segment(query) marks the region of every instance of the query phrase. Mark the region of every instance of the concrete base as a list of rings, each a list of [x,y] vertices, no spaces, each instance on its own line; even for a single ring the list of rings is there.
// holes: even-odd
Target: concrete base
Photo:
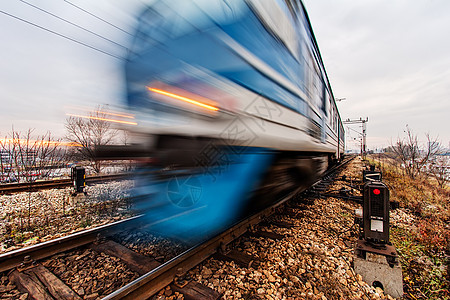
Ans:
[[[366,252],[366,259],[355,257],[354,262],[354,268],[356,273],[361,275],[364,281],[371,285],[377,286],[377,283],[380,283],[385,293],[395,298],[399,298],[403,296],[403,291],[402,270],[399,264],[390,267],[385,256]]]

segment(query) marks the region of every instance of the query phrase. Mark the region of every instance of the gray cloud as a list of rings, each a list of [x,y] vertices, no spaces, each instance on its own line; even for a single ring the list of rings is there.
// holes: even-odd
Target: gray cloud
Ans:
[[[67,106],[81,105],[95,107],[98,103],[122,104],[124,91],[122,67],[123,61],[78,44],[2,14],[0,14],[0,35],[2,39],[2,46],[0,64],[0,82],[2,109],[2,121],[0,125],[0,133],[3,135],[10,130],[12,125],[19,130],[34,128],[39,132],[50,130],[60,136],[64,136],[64,123]],[[124,56],[126,52],[123,48],[72,26],[18,1],[1,1],[0,10],[4,11],[117,56]],[[126,34],[82,12],[62,1],[46,1],[26,0],[29,2],[96,33],[126,46],[131,38]],[[100,0],[102,1],[75,1],[73,2],[118,26],[131,31],[134,25],[133,11],[139,1],[127,1],[128,7],[113,1]]]
[[[354,1],[304,0],[316,35],[335,96],[348,98],[338,104],[343,118],[369,117],[368,129],[370,146],[386,145],[389,140],[396,137],[408,123],[419,135],[426,132],[438,135],[446,145],[450,139],[448,115],[450,111],[450,41],[447,37],[450,26],[450,1],[442,0],[395,1],[381,0]],[[86,105],[98,103],[120,103],[123,98],[123,78],[121,61],[76,44],[0,14],[0,37],[2,41],[0,64],[0,84],[2,111],[1,134],[10,129],[12,124],[22,130],[31,127],[44,130],[50,129],[60,135],[64,134],[65,107],[69,105]],[[1,1],[0,9],[47,27],[117,55],[124,55],[123,49],[72,27],[33,9],[18,1]],[[127,35],[75,9],[62,1],[40,0],[27,0],[60,16],[125,45],[130,41]],[[100,0],[96,1],[74,0],[77,4],[123,28],[132,30],[134,23],[133,15],[138,7],[143,5],[142,1]]]
[[[368,129],[369,139],[369,146],[387,145],[391,139],[401,134],[407,123],[421,136],[426,132],[439,136],[444,145],[448,145],[450,137],[448,116],[450,112],[450,39],[446,38],[450,27],[450,2],[445,0],[425,1],[393,1],[381,0],[359,1],[344,0],[340,1],[304,0],[306,5],[327,70],[336,97],[344,97],[348,99],[338,104],[342,117],[349,118],[369,117]]]

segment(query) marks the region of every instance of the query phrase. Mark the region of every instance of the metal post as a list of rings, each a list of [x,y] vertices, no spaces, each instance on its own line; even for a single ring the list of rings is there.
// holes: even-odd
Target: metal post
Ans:
[[[366,158],[367,153],[366,142],[366,124],[368,121],[368,117],[367,117],[364,119],[360,118],[351,120],[352,119],[348,119],[344,121],[343,120],[343,124],[362,124],[362,134],[361,151],[361,155],[364,161]]]
[[[363,160],[367,159],[366,158],[367,153],[366,150],[366,124],[367,120],[362,120],[363,132],[363,137],[362,135],[363,141]]]

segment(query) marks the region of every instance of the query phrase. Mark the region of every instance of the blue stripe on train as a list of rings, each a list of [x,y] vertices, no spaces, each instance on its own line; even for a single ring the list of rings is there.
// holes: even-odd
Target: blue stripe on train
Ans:
[[[270,166],[274,157],[274,152],[259,148],[245,148],[245,152],[237,154],[234,147],[219,153],[222,159],[221,163],[211,168],[205,168],[202,172],[186,176],[174,176],[166,180],[159,182],[148,177],[144,177],[136,180],[145,181],[143,185],[135,190],[143,194],[138,196],[147,195],[148,199],[141,204],[145,207],[137,207],[146,210],[146,217],[149,223],[154,223],[160,220],[167,220],[160,226],[155,225],[154,229],[169,234],[184,232],[189,232],[190,237],[203,236],[214,233],[225,225],[235,222],[238,216],[252,192],[260,183],[266,171]]]

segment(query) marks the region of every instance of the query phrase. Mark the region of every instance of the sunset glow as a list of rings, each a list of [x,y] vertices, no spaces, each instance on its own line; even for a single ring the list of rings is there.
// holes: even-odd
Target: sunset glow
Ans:
[[[97,117],[93,116],[88,116],[73,114],[68,113],[65,115],[76,117],[88,119],[98,120],[103,121],[116,123],[132,125],[137,125],[137,123],[135,122],[125,121],[113,119]]]
[[[31,146],[35,145],[39,145],[41,144],[45,146],[58,147],[58,146],[73,147],[81,147],[82,145],[78,143],[70,142],[48,141],[50,140],[29,140],[25,139],[9,138],[0,138],[0,144],[4,145],[15,144],[27,145]]]

